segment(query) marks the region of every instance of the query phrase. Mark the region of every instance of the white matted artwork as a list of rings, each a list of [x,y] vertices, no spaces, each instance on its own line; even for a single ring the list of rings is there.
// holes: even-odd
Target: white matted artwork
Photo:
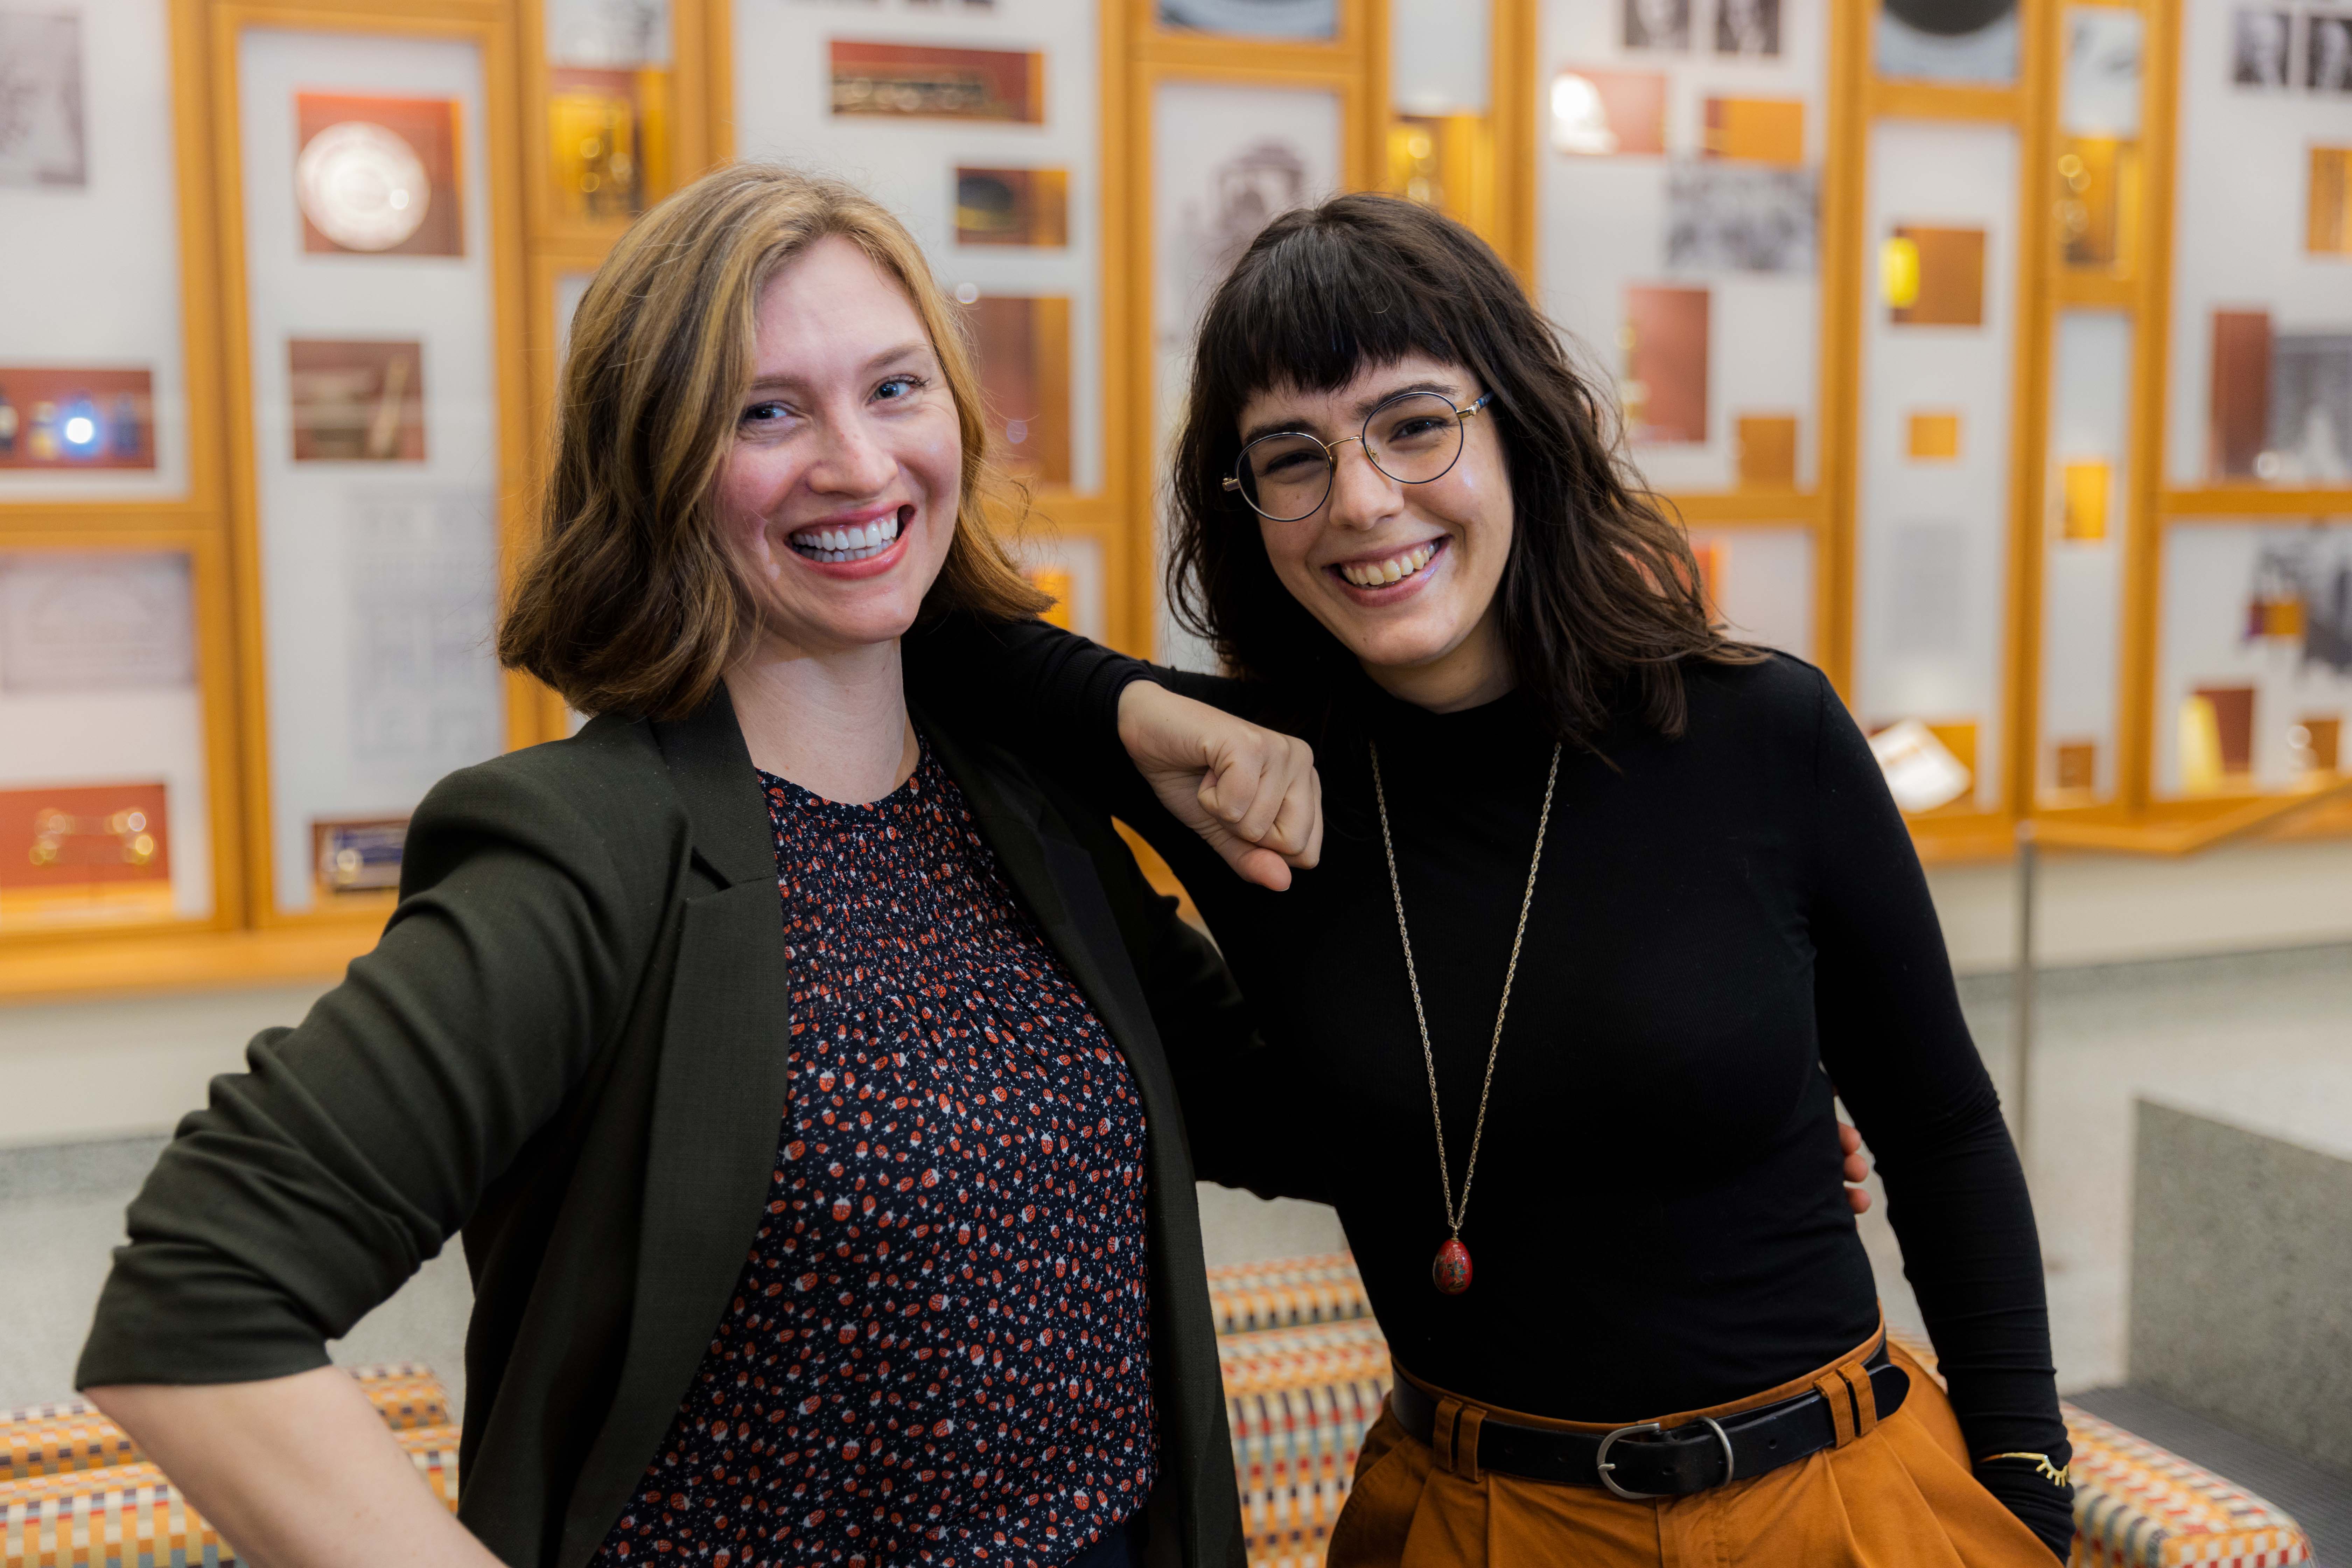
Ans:
[[[2320,772],[2347,770],[2352,760],[2343,725],[2352,718],[2352,518],[2312,525],[2266,526],[2242,521],[2176,525],[2166,531],[2157,693],[2155,774],[2158,794],[2172,797],[2292,786]]]
[[[2123,503],[2129,462],[2131,319],[2120,311],[2072,310],[2060,312],[2054,332],[2043,541],[2044,561],[2038,788],[2079,802],[2084,791],[2105,799],[2116,787],[2121,639]]]
[[[1338,93],[1324,89],[1265,88],[1165,79],[1157,85],[1152,106],[1152,314],[1154,361],[1154,494],[1160,489],[1170,437],[1187,394],[1194,333],[1210,293],[1267,222],[1286,210],[1320,201],[1338,190],[1341,174],[1342,111]],[[1178,627],[1163,608],[1157,634],[1160,658],[1197,668],[1215,668],[1206,646]]]
[[[316,900],[315,823],[404,816],[440,775],[503,748],[502,689],[487,642],[497,586],[498,420],[482,60],[468,41],[249,27],[238,38],[239,121],[258,521],[270,797],[271,891],[278,910],[308,910]],[[298,98],[320,93],[449,101],[459,132],[450,198],[463,203],[464,254],[355,256],[305,248],[299,210],[289,188],[297,156]],[[296,461],[292,343],[414,343],[425,368],[419,439],[394,468],[358,455],[328,453]]]
[[[168,500],[186,495],[189,470],[170,27],[165,0],[0,0],[0,366],[56,367],[148,376],[139,392],[143,459],[138,463],[0,465],[0,502]],[[19,385],[11,392],[24,437],[36,418]]]
[[[2146,23],[2139,12],[2103,6],[2074,6],[2065,12],[2066,45],[2061,101],[2062,130],[2074,136],[2132,138],[2139,134]]]
[[[87,165],[81,42],[82,17],[74,14],[40,14],[0,9],[0,184],[79,187],[86,184]]]
[[[761,0],[732,6],[736,146],[742,158],[782,160],[799,169],[845,178],[886,205],[917,237],[942,285],[970,295],[1068,299],[1070,486],[1083,494],[1104,486],[1103,432],[1102,188],[1098,0],[996,0],[990,5],[787,4]],[[1042,65],[1038,121],[832,112],[830,48],[835,42],[1035,55]],[[1066,243],[1056,246],[957,244],[958,168],[1066,171]]]
[[[170,914],[191,919],[210,916],[214,901],[208,770],[203,699],[195,679],[190,562],[179,552],[0,552],[0,790],[142,780],[163,785],[170,868]]]
[[[1670,493],[1728,491],[1741,483],[1743,421],[1794,419],[1790,466],[1768,482],[1808,489],[1817,483],[1820,307],[1818,184],[1827,120],[1828,0],[1788,0],[1730,16],[1727,0],[1692,0],[1687,48],[1628,46],[1629,0],[1543,0],[1537,55],[1526,64],[1545,116],[1536,181],[1538,302],[1567,331],[1576,359],[1598,383],[1651,390],[1636,373],[1634,318],[1663,285],[1706,289],[1703,377],[1688,377],[1692,393],[1704,386],[1704,416],[1682,422],[1679,439],[1643,441],[1634,455],[1647,483]],[[1769,37],[1772,49],[1723,47],[1727,17],[1735,39]],[[1656,11],[1636,37],[1669,30],[1670,14]],[[1586,121],[1598,112],[1608,121],[1601,135]]]
[[[2010,537],[2011,340],[2015,307],[2019,146],[2010,127],[1881,120],[1870,129],[1864,264],[1871,290],[1864,311],[1856,538],[1855,709],[1871,726],[1916,718],[1941,735],[1969,734],[1976,807],[1998,805],[2006,738],[2001,734],[2004,595]],[[1898,322],[1879,246],[1898,229],[1981,232],[1983,262],[1977,326]]]
[[[2165,476],[2175,488],[2249,480],[2290,486],[2345,484],[2338,456],[2352,458],[2331,363],[2352,328],[2352,278],[2342,252],[2315,249],[2315,209],[2335,199],[2324,184],[2319,150],[2352,146],[2352,116],[2344,95],[2288,88],[2300,60],[2271,68],[2267,43],[2252,52],[2265,82],[2242,82],[2233,63],[2249,55],[2245,5],[2229,0],[2183,0],[2169,370],[2167,390]]]

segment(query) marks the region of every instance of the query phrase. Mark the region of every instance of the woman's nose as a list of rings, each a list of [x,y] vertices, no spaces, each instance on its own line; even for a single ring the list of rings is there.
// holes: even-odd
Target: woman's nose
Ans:
[[[1334,467],[1330,504],[1332,520],[1342,526],[1365,529],[1374,526],[1395,511],[1401,487],[1374,465],[1367,442],[1358,439],[1341,443],[1333,453]]]
[[[809,473],[809,482],[819,490],[866,495],[881,489],[897,470],[896,461],[861,417],[827,421],[824,426],[822,453]]]

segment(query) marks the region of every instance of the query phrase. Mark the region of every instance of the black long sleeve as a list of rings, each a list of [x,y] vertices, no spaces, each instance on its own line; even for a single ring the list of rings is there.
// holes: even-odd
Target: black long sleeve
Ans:
[[[1246,1184],[1337,1205],[1397,1359],[1426,1380],[1506,1406],[1575,1420],[1628,1420],[1727,1402],[1834,1361],[1879,1321],[1874,1285],[1839,1182],[1832,1080],[1872,1144],[1905,1255],[1980,1479],[2063,1556],[2073,1524],[2066,1492],[2001,1453],[2036,1453],[2065,1465],[2032,1205],[1991,1087],[1965,1027],[1924,876],[1864,740],[1819,672],[1786,658],[1750,667],[1689,666],[1690,730],[1673,742],[1629,727],[1565,754],[1465,1229],[1477,1283],[1452,1299],[1430,1288],[1429,1258],[1446,1234],[1429,1093],[1372,801],[1368,745],[1378,743],[1456,1192],[1460,1191],[1551,743],[1516,696],[1464,713],[1432,715],[1358,684],[1315,729],[1328,813],[1324,863],[1278,896],[1242,883],[1143,791],[1117,748],[1117,694],[1139,674],[1262,721],[1297,712],[1258,685],[1156,670],[1040,626],[976,647],[967,633],[946,675],[1141,831],[1186,880],[1267,1038],[1264,1076],[1233,1089],[1230,1114],[1255,1118]]]

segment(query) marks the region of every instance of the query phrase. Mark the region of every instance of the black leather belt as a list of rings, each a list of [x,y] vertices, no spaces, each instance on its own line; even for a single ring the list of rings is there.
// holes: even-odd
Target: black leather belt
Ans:
[[[1516,1425],[1487,1414],[1476,1429],[1475,1464],[1479,1468],[1546,1482],[1600,1488],[1631,1499],[1686,1496],[1759,1475],[1837,1445],[1839,1414],[1821,1392],[1811,1390],[1786,1400],[1720,1419],[1702,1417],[1668,1430],[1656,1422],[1634,1424],[1603,1434],[1568,1433]],[[1390,1393],[1390,1405],[1409,1436],[1431,1444],[1439,1400],[1401,1375]],[[1889,1360],[1884,1340],[1865,1361],[1878,1421],[1895,1414],[1908,1394],[1909,1375]],[[1841,1384],[1837,1390],[1849,1432],[1862,1428],[1852,1392]]]

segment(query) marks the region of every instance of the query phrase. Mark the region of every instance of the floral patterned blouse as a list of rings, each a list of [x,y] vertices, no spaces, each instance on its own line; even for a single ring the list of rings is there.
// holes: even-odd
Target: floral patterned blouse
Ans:
[[[1087,1002],[1013,899],[956,784],[927,747],[908,783],[871,805],[835,804],[765,773],[792,975],[792,1078],[767,1209],[729,1306],[641,1488],[602,1546],[598,1564],[706,1563],[717,1568],[919,1563],[1055,1568],[1139,1509],[1155,1475],[1145,1250],[1145,1121],[1132,1078]]]

